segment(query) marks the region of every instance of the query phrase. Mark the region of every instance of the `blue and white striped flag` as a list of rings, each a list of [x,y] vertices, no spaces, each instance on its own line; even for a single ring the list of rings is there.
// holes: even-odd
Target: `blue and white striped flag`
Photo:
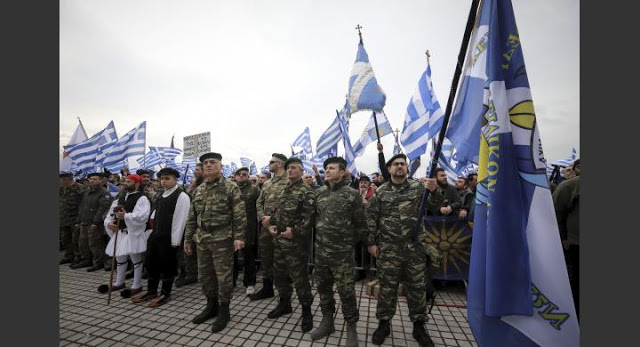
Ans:
[[[365,148],[367,145],[377,140],[376,132],[376,128],[374,118],[374,114],[376,118],[378,123],[378,134],[380,138],[381,138],[389,134],[393,133],[391,126],[386,116],[383,112],[373,112],[368,123],[365,128],[360,138],[353,147],[354,154],[357,156],[361,156],[364,154]]]
[[[479,346],[554,346],[571,347],[580,345],[579,328],[560,239],[553,202],[545,173],[546,168],[520,40],[510,0],[483,0],[472,46],[486,51],[484,89],[478,91],[482,96],[462,97],[463,102],[473,100],[481,105],[465,105],[480,110],[471,121],[483,124],[478,130],[476,146],[479,160],[478,180],[467,298],[467,308],[469,325]]]
[[[141,157],[137,158],[136,160],[140,167],[147,168],[152,168],[157,165],[159,165],[163,163],[163,158],[158,152],[154,151],[150,151]]]
[[[547,166],[546,173],[548,178],[549,177],[550,177],[554,169],[554,166],[557,166],[565,168],[566,167],[571,166],[576,159],[577,155],[577,151],[574,147],[572,150],[572,155],[569,157],[562,159],[556,161]],[[560,173],[563,178],[564,176],[564,171],[560,169]]]
[[[94,171],[97,157],[100,152],[99,147],[112,141],[117,138],[116,130],[113,121],[111,121],[106,128],[95,134],[87,140],[71,145],[64,146],[65,151],[73,161],[77,167],[77,169],[86,172]]]
[[[145,150],[146,132],[146,120],[139,125],[121,137],[116,143],[104,161],[104,167],[110,170],[121,162],[130,156],[140,155],[144,155]]]
[[[341,138],[341,134],[339,124],[339,116],[340,118],[339,111],[331,124],[320,137],[317,143],[316,148],[316,155],[320,157],[324,157],[333,156],[337,153],[337,144]]]
[[[361,110],[369,110],[382,112],[384,106],[386,101],[386,96],[384,92],[378,84],[367,54],[362,42],[359,42],[356,59],[350,75],[347,99],[346,115],[349,116],[354,113]]]
[[[444,169],[447,175],[447,179],[448,183],[453,185],[459,175],[455,168],[456,166],[453,160],[453,147],[450,141],[445,137],[438,160],[438,167]],[[431,158],[433,158],[435,153],[435,149],[437,142],[434,137],[432,140],[431,154]],[[430,165],[427,169],[427,176],[429,176]]]
[[[250,175],[256,175],[258,174],[255,162],[252,161],[249,167],[250,171]]]
[[[301,157],[312,157],[312,149],[310,135],[308,126],[306,127],[300,135],[291,143],[292,149],[292,156]],[[301,148],[301,150],[295,150],[294,147]]]
[[[173,161],[176,157],[182,153],[182,150],[177,148],[171,147],[170,147],[149,146],[150,152],[154,152],[158,153],[162,160],[162,161],[166,163],[166,162]]]
[[[355,154],[352,147],[349,137],[348,130],[348,119],[345,117],[341,117],[339,113],[339,118],[340,120],[339,125],[342,136],[344,146],[345,154],[344,158],[347,162],[347,169],[352,173],[350,174],[356,175]]]
[[[231,176],[235,170],[232,170],[231,166],[229,165],[223,165],[222,169],[222,173],[224,177],[228,177],[227,178]]]
[[[247,167],[248,168],[252,165],[253,161],[253,160],[250,159],[245,157],[240,157],[241,166],[243,167]]]
[[[444,113],[437,99],[431,80],[431,72],[430,65],[427,65],[427,69],[422,75],[418,83],[418,86],[408,105],[401,136],[401,142],[406,151],[407,157],[411,160],[419,157],[426,152],[428,141],[436,135],[441,129],[444,117]]]
[[[231,162],[229,165],[229,167],[231,171],[231,175],[232,175],[237,171],[238,167],[234,162]]]

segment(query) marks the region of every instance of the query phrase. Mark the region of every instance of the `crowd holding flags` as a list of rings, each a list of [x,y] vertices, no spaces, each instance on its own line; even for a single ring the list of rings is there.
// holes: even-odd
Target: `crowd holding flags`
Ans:
[[[574,148],[571,156],[548,165],[544,158],[520,41],[510,0],[483,0],[467,51],[463,78],[450,120],[440,106],[433,87],[429,60],[407,107],[401,136],[395,135],[394,154],[401,152],[400,141],[410,161],[409,174],[413,177],[420,165],[420,156],[427,152],[428,142],[432,139],[431,156],[438,156],[438,166],[444,168],[451,183],[459,176],[477,169],[478,179],[467,301],[469,325],[479,346],[510,345],[579,346],[579,328],[566,270],[547,177],[552,166],[566,167],[575,161],[577,154]],[[338,142],[342,141],[349,172],[357,174],[355,159],[363,154],[366,146],[393,131],[384,111],[386,96],[376,79],[358,27],[360,38],[355,62],[350,74],[345,104],[318,140],[314,156],[308,127],[291,143],[292,155],[302,159],[305,170],[321,165],[324,158],[338,154]],[[162,164],[185,171],[185,180],[192,178],[196,158],[186,159],[179,165],[174,159],[183,152],[175,147],[172,138],[170,147],[151,146],[146,154],[146,121],[118,139],[113,121],[89,139],[80,123],[66,147],[61,169],[77,168],[86,172],[99,169],[117,170],[125,166],[129,157],[141,155],[136,161],[143,168]],[[354,112],[372,110],[371,118],[353,147],[349,136],[349,121]],[[241,166],[250,168],[250,174],[257,174],[256,161],[240,156]],[[230,177],[238,168],[234,162],[223,166],[223,174]],[[440,154],[436,153],[436,134],[443,132]],[[452,98],[446,110],[451,111]],[[268,165],[260,169],[267,172]]]

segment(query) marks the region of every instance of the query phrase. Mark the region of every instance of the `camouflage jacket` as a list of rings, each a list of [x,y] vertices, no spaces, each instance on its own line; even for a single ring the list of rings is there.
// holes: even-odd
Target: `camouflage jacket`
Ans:
[[[393,244],[407,244],[411,242],[411,233],[417,221],[417,216],[422,196],[426,189],[422,183],[418,181],[407,181],[398,185],[394,184],[390,181],[383,184],[376,190],[376,195],[372,197],[366,210],[367,214],[367,223],[369,231],[368,240],[368,245]],[[442,190],[436,189],[434,192],[429,194],[432,201],[437,202],[443,200]],[[418,240],[426,243],[426,232],[422,226],[418,233]]]
[[[350,256],[354,248],[355,243],[362,239],[366,244],[367,228],[364,208],[360,194],[354,189],[339,183],[332,185],[327,184],[316,190],[316,233],[315,237],[316,243],[316,257],[325,258],[334,258],[344,256]]]
[[[257,211],[256,202],[260,194],[260,189],[249,181],[237,184],[240,190],[242,199],[245,204],[245,208],[247,219],[247,228],[252,231],[257,231]]]
[[[231,238],[244,241],[246,224],[246,218],[245,205],[241,197],[240,191],[237,185],[233,182],[222,177],[212,182],[205,182],[196,188],[191,204],[185,231],[185,242],[195,241],[196,243],[200,243],[226,240]]]
[[[270,219],[270,225],[276,226],[279,232],[284,232],[287,226],[291,228],[293,236],[291,240],[283,238],[274,238],[278,242],[288,244],[294,243],[300,245],[306,243],[309,239],[315,211],[315,192],[300,179],[294,183],[289,182],[275,201],[275,209]]]
[[[60,215],[59,213],[60,222],[60,226],[70,226],[75,224],[79,210],[79,207],[86,188],[80,184],[74,183],[68,187],[60,187],[59,203]]]
[[[110,193],[102,186],[97,186],[91,187],[85,190],[79,209],[76,221],[77,224],[84,224],[89,225],[93,224],[99,226],[103,225],[104,218],[108,210],[113,199]]]
[[[264,215],[270,216],[275,208],[276,200],[282,192],[284,188],[287,184],[289,182],[286,176],[282,176],[280,177],[276,176],[264,182],[262,189],[258,198],[256,202],[258,222],[262,222],[261,221]]]

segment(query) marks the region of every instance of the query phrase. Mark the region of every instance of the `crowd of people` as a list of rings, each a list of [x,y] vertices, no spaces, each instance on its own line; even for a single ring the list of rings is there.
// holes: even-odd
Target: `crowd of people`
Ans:
[[[434,346],[426,328],[430,254],[424,228],[417,228],[419,212],[435,216],[456,216],[461,219],[473,219],[477,174],[457,178],[454,185],[448,183],[445,170],[437,169],[434,178],[408,178],[408,159],[403,153],[386,160],[379,143],[380,172],[357,176],[349,172],[344,158],[332,157],[325,160],[322,169],[313,166],[313,174],[306,172],[300,159],[273,152],[268,171],[253,176],[245,166],[237,170],[228,178],[222,174],[222,154],[213,152],[201,155],[190,184],[179,184],[181,176],[175,169],[164,167],[153,180],[150,170],[140,169],[133,175],[125,170],[119,174],[94,172],[81,182],[75,182],[70,173],[60,173],[60,227],[63,256],[59,264],[69,264],[72,269],[100,270],[115,271],[115,281],[97,289],[102,292],[118,291],[133,303],[157,307],[170,301],[173,288],[200,283],[206,302],[204,310],[190,320],[196,325],[213,318],[211,331],[222,332],[230,320],[230,303],[242,263],[242,283],[251,302],[279,295],[277,305],[266,315],[271,320],[292,313],[291,297],[295,288],[302,309],[301,332],[313,330],[311,306],[313,301],[309,279],[311,272],[317,285],[322,321],[310,334],[313,341],[334,334],[334,283],[342,303],[342,313],[346,322],[347,346],[358,346],[356,326],[359,316],[354,285],[358,278],[356,268],[365,269],[374,263],[380,286],[376,315],[379,323],[370,340],[379,346],[391,332],[391,319],[395,314],[399,283],[404,285],[414,337],[421,346]],[[556,201],[559,221],[567,222],[568,228],[560,228],[563,242],[577,274],[577,244],[573,215],[559,219],[568,209]],[[575,190],[570,179],[556,187],[553,198],[574,200]],[[110,184],[118,186],[121,191],[112,195],[107,188]],[[262,287],[256,291],[258,268],[262,277]],[[128,289],[124,281],[131,276],[133,281]],[[142,279],[147,279],[146,292],[142,290]],[[423,206],[421,200],[427,190],[428,196]]]

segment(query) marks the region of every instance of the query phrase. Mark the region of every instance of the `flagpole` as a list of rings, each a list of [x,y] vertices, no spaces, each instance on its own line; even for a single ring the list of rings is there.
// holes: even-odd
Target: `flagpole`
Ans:
[[[186,178],[189,167],[190,164],[186,164],[188,165],[186,166],[183,178],[183,187],[186,183]]]
[[[377,140],[378,143],[381,143],[379,133],[377,118],[375,112],[376,111],[373,111],[373,115],[376,132]],[[356,29],[358,31],[359,39],[359,43],[362,44],[363,44],[362,34],[360,29],[364,28],[361,25],[357,24]]]
[[[439,133],[438,142],[433,156],[429,175],[429,179],[434,177],[442,147],[452,108],[462,69],[472,30],[475,22],[480,0],[473,0],[471,6],[463,38],[460,49],[456,66],[445,113],[443,119],[443,123]],[[429,194],[429,190],[425,190],[421,202],[417,222],[412,231],[411,237],[413,242],[417,241],[418,230],[422,222],[425,202]],[[429,62],[429,54],[427,50],[427,58]]]

